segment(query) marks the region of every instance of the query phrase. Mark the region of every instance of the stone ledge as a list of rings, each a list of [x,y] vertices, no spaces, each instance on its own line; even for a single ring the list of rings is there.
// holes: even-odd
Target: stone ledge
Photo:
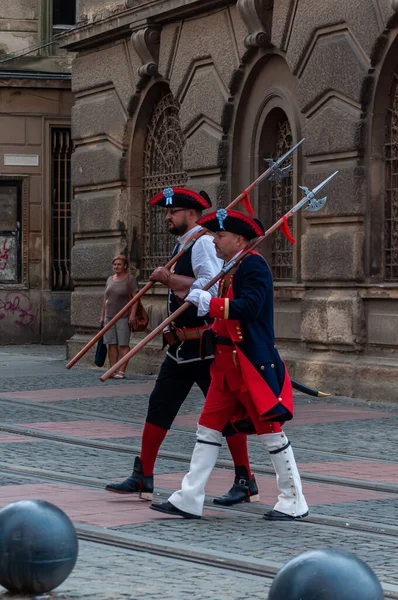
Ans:
[[[340,354],[335,353],[309,352],[305,350],[284,350],[280,348],[281,354],[288,367],[292,377],[309,386],[337,396],[344,396],[372,401],[398,402],[398,354],[395,358],[368,354],[360,355],[348,353]]]

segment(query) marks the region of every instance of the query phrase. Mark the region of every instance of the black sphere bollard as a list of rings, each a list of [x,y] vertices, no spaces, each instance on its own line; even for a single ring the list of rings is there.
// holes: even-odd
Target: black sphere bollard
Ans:
[[[279,571],[272,584],[269,595],[268,600],[384,600],[384,594],[380,583],[375,574],[366,563],[353,555],[336,549],[326,549],[308,551],[292,559]]]
[[[78,542],[75,528],[67,515],[59,508],[45,501],[39,500],[27,500],[13,503],[0,510],[0,584],[11,592],[27,593],[34,594],[48,592],[62,583],[70,574],[76,563],[78,551]]]

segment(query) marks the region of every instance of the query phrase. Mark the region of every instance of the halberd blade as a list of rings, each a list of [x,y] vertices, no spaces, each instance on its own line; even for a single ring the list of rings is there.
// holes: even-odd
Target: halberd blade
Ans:
[[[271,179],[272,175],[287,158],[304,142],[305,138],[304,138],[296,144],[289,150],[283,155],[275,161],[272,159],[263,159],[268,163],[270,171],[264,173],[262,177],[258,180],[258,184],[265,179]]]
[[[269,178],[269,181],[275,182],[279,182],[286,178],[292,170],[292,165],[287,165],[286,167],[282,168],[278,168],[274,170]]]
[[[306,196],[310,195],[311,192],[310,191],[308,187],[304,186],[299,186],[300,189],[303,190]]]
[[[308,209],[310,212],[314,212],[320,210],[325,204],[327,200],[327,196],[318,201],[316,198],[316,194],[324,187],[337,175],[338,171],[336,171],[317,186],[311,191],[305,186],[299,186],[306,194],[304,198],[293,207],[292,212],[293,214],[297,212],[308,202],[309,204]]]
[[[313,198],[309,200],[309,204],[308,205],[305,209],[305,211],[312,212],[316,212],[322,209],[326,203],[327,199],[327,196],[324,197],[320,199],[314,198]]]

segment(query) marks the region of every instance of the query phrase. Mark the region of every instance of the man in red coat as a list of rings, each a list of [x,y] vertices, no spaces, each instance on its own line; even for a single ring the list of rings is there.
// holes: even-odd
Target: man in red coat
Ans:
[[[213,330],[215,337],[215,357],[211,370],[212,380],[198,425],[196,445],[192,456],[189,473],[184,477],[181,490],[174,493],[167,502],[151,504],[154,510],[186,518],[201,518],[206,485],[217,459],[222,439],[222,432],[226,428],[256,433],[270,454],[277,477],[278,501],[273,509],[263,516],[268,520],[296,520],[308,516],[308,509],[290,442],[280,426],[294,417],[293,396],[290,378],[275,346],[273,316],[273,289],[272,278],[268,265],[260,254],[252,252],[241,262],[236,270],[228,273],[220,283],[219,298],[214,298],[206,291],[194,290],[185,298],[198,307],[198,315],[208,315],[214,319]],[[216,234],[214,241],[218,256],[228,262],[242,250],[251,239],[263,235],[264,229],[260,222],[236,211],[222,209],[200,218],[198,223]]]

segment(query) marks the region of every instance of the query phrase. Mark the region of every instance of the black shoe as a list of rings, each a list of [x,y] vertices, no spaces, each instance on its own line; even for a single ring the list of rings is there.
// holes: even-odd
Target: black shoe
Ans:
[[[259,493],[254,475],[251,480],[240,477],[235,477],[234,483],[231,489],[224,495],[213,500],[213,504],[224,506],[230,506],[244,502],[259,502]]]
[[[264,514],[264,519],[271,521],[286,521],[299,520],[304,518],[308,516],[309,512],[308,511],[302,515],[297,516],[289,515],[273,509]]]
[[[151,503],[150,508],[156,511],[164,513],[169,515],[176,516],[180,516],[186,519],[200,519],[201,516],[191,514],[186,512],[179,509],[173,505],[168,501],[161,503]]]
[[[153,475],[145,476],[143,472],[141,460],[138,456],[135,459],[133,474],[122,482],[118,483],[109,483],[105,489],[111,492],[121,494],[131,494],[138,493],[140,499],[149,500],[153,500]]]

